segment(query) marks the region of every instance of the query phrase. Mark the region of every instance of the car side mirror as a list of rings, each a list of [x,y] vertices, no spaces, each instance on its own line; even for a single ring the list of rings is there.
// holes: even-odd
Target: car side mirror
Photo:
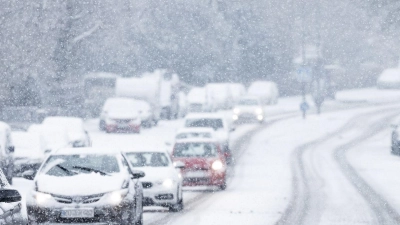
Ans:
[[[10,153],[14,153],[15,151],[15,147],[14,146],[10,146],[9,145],[8,150]]]
[[[167,142],[169,141],[165,142],[165,145],[168,146],[172,146],[171,142]]]
[[[9,203],[20,202],[21,200],[21,196],[19,192],[17,190],[13,189],[0,189],[0,202],[5,203]]]
[[[22,173],[22,177],[28,180],[34,180],[35,174],[35,172],[31,170],[27,170],[29,171],[26,171]]]
[[[237,129],[235,128],[231,128],[230,131],[231,132],[235,131]]]
[[[135,170],[133,171],[132,172],[132,179],[137,179],[145,177],[145,173],[142,171]]]
[[[180,161],[178,161],[174,163],[175,168],[180,169],[184,169],[186,167],[184,163]]]

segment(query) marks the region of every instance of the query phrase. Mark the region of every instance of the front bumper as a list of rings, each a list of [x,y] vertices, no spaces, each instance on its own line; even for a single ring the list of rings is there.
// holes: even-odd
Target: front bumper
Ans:
[[[130,124],[127,126],[123,126],[115,124],[107,124],[106,127],[106,131],[109,132],[121,132],[119,131],[136,132],[136,133],[140,132],[141,126],[141,124]]]
[[[178,203],[178,184],[174,184],[172,187],[168,188],[161,185],[154,186],[152,183],[151,187],[144,187],[143,192],[144,199],[143,201],[143,205],[146,206],[158,206],[167,207]]]
[[[62,218],[61,215],[62,208],[57,207],[53,208],[48,208],[36,206],[27,206],[28,218],[30,222],[49,224],[80,223],[100,223],[109,224],[111,223],[120,224],[127,220],[130,216],[126,212],[126,207],[129,207],[129,205],[113,206],[94,207],[94,218]]]
[[[186,173],[183,173],[183,186],[220,186],[225,184],[226,180],[226,173],[225,171],[221,172],[209,171],[203,176],[197,176],[193,177],[191,176],[187,176]]]
[[[257,121],[262,121],[264,120],[264,116],[263,114],[251,113],[240,113],[238,114],[234,114],[232,119],[237,123],[240,122]]]

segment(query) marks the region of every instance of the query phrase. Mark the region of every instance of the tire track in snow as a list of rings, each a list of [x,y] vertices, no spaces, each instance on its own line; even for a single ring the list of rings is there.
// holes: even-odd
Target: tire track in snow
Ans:
[[[366,119],[378,114],[387,113],[387,108],[383,110],[379,110],[356,116],[351,119],[343,126],[334,132],[315,140],[302,145],[296,148],[291,158],[293,178],[292,183],[292,196],[289,205],[279,220],[274,224],[279,225],[298,225],[305,224],[307,218],[317,218],[322,213],[312,210],[312,203],[318,204],[318,200],[314,192],[321,193],[321,186],[323,186],[324,180],[313,172],[312,165],[307,165],[304,161],[304,157],[305,153],[330,140],[353,127],[365,117]],[[374,134],[378,128],[384,128],[380,120],[359,137],[339,147],[336,151],[335,158],[340,161],[342,168],[347,171],[347,176],[350,180],[354,179],[353,185],[361,192],[361,196],[370,204],[375,204],[376,199],[380,199],[376,205],[371,208],[380,222],[390,221],[393,216],[397,218],[397,215],[393,215],[393,211],[386,202],[381,198],[376,196],[371,188],[358,175],[353,168],[352,172],[349,164],[343,161],[346,150],[363,140],[366,140]],[[385,214],[384,218],[379,220],[379,213]],[[381,224],[397,224],[400,222],[392,223],[378,223]],[[322,185],[320,186],[315,186],[316,182]],[[391,118],[395,115],[391,115],[385,119]],[[365,188],[368,191],[361,191]],[[378,207],[383,207],[380,209],[375,209]],[[308,174],[312,174],[311,178]]]
[[[356,170],[348,161],[346,157],[346,153],[353,147],[358,144],[376,135],[381,131],[388,127],[391,119],[392,119],[399,114],[396,113],[384,119],[377,123],[373,124],[373,126],[363,134],[349,142],[336,148],[334,156],[337,162],[348,179],[367,202],[374,213],[378,225],[387,225],[400,224],[400,214],[379,194],[360,176]]]
[[[264,123],[263,125],[255,128],[243,135],[235,141],[233,145],[234,147],[233,151],[235,158],[235,163],[239,160],[241,155],[245,153],[245,151],[250,143],[252,137],[262,130],[278,122],[289,119],[294,117],[299,116],[297,112],[296,114],[290,113],[286,113],[287,115],[283,114],[282,117],[276,118]],[[169,213],[162,217],[152,221],[148,221],[146,224],[150,225],[154,225],[169,224],[176,218],[183,214],[187,213],[196,208],[197,205],[200,205],[208,200],[213,197],[214,191],[205,191],[200,194],[194,198],[186,202],[185,203],[185,209],[178,213]],[[234,163],[229,170],[233,172],[233,168],[236,164]],[[232,172],[229,176],[230,177],[235,176]],[[229,180],[228,183],[229,186]]]

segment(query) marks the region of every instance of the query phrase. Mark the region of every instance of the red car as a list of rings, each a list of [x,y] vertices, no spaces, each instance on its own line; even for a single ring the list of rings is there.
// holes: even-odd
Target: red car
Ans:
[[[226,188],[226,172],[227,166],[224,154],[220,148],[218,142],[214,141],[211,139],[185,139],[181,140],[178,140],[175,145],[172,154],[174,162],[181,162],[185,164],[185,166],[182,170],[183,182],[183,186],[217,186],[223,190]]]

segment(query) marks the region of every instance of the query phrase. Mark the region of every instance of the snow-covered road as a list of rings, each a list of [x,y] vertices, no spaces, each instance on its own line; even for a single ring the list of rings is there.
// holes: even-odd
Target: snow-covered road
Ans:
[[[307,120],[302,120],[297,112],[299,97],[282,99],[277,106],[271,107],[268,119],[264,125],[252,124],[239,126],[231,135],[231,146],[234,150],[237,158],[235,165],[230,170],[227,191],[218,191],[212,188],[196,188],[186,189],[184,193],[185,210],[179,213],[169,213],[166,209],[154,207],[147,208],[144,216],[145,224],[247,224],[251,225],[268,224],[400,224],[400,197],[397,193],[400,186],[400,157],[390,154],[390,123],[400,117],[400,104],[396,103],[400,93],[388,91],[385,95],[375,89],[341,93],[338,101],[327,102],[323,115],[309,115]],[[123,147],[140,148],[140,144],[159,142],[159,146],[172,141],[175,131],[182,125],[182,121],[162,121],[158,127],[142,131],[141,135],[121,134],[108,134],[98,131],[97,120],[90,120],[86,124],[95,146]],[[30,182],[17,178],[14,185],[25,194],[29,188]]]

